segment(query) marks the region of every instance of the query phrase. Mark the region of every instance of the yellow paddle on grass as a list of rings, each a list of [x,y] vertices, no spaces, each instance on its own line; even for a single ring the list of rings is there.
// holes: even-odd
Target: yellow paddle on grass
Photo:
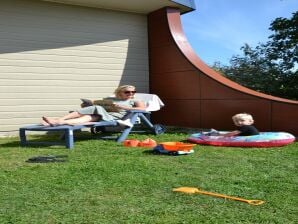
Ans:
[[[178,188],[174,188],[173,191],[176,192],[180,192],[190,194],[201,194],[208,195],[212,196],[217,197],[234,200],[243,202],[247,203],[251,205],[260,205],[264,203],[264,201],[260,200],[251,200],[235,197],[222,194],[215,193],[201,190],[197,188],[191,187],[180,187]]]

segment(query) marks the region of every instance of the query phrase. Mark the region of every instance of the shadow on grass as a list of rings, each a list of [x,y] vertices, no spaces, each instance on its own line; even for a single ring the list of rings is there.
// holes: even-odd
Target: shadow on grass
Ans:
[[[65,142],[64,134],[60,132],[48,132],[48,133],[41,135],[28,135],[27,137],[28,145],[22,147],[27,148],[25,147],[36,148],[57,147],[63,147],[66,145]],[[74,134],[74,138],[75,142],[79,142],[93,140],[106,140],[115,141],[120,134],[119,132],[102,132],[95,134],[93,134],[87,131],[79,131],[75,133]],[[0,147],[8,147],[12,148],[21,147],[21,143],[20,140],[12,140],[6,143],[2,143],[1,142]],[[133,132],[130,134],[136,134],[141,136],[144,135],[148,135],[148,132]]]
[[[154,149],[146,149],[148,150],[144,150],[143,153],[149,155],[155,155],[154,151],[152,150]]]
[[[151,150],[147,150],[143,151],[143,154],[155,156],[174,156],[169,154],[163,153],[158,153],[152,149]]]
[[[45,156],[38,156],[32,157],[25,161],[28,163],[46,163],[67,162],[68,160],[68,155],[49,155]]]
[[[0,147],[15,147],[13,148],[18,147],[20,146],[20,141],[11,141],[7,143],[4,143],[0,144]]]
[[[62,147],[65,146],[65,142],[64,135],[58,132],[48,132],[48,133],[41,135],[28,135],[27,137],[28,145],[22,147],[24,147],[24,148],[28,147],[33,148],[42,148],[52,146],[58,146]],[[76,142],[81,141],[85,141],[99,138],[95,135],[93,135],[89,132],[78,132],[76,133],[75,134],[75,140]],[[0,147],[11,147],[13,148],[22,146],[20,140],[13,140],[8,142],[0,144]]]
[[[43,148],[51,146],[58,146],[62,147],[65,146],[65,142],[63,133],[59,132],[49,132],[42,135],[28,135],[27,139],[29,142],[28,146],[23,146],[26,147],[39,148]],[[94,139],[101,140],[112,140],[110,141],[116,140],[121,132],[117,131],[113,132],[114,131],[102,132],[95,134],[93,134],[88,131],[76,131],[74,136],[75,142],[88,141]],[[185,134],[189,134],[197,132],[202,131],[201,129],[188,128],[170,127],[166,127],[166,134],[179,134],[183,133]],[[137,128],[130,133],[131,136],[135,135],[140,136],[148,136],[148,134],[154,134],[148,129],[144,128],[140,127],[142,128]],[[20,140],[13,140],[8,142],[0,144],[0,147],[9,147],[13,148],[21,146]],[[180,142],[187,142],[187,140],[183,140]],[[148,150],[147,154],[152,153]]]
[[[187,134],[192,134],[200,132],[206,132],[210,131],[210,129],[196,128],[179,127],[171,126],[167,126],[167,132],[165,133],[178,134],[182,134],[180,133]]]

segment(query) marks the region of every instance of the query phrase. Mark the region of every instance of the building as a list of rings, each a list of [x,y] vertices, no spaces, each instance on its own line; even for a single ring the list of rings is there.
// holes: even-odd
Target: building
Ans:
[[[152,116],[155,121],[165,124],[190,127],[228,129],[232,128],[231,116],[238,112],[249,112],[253,114],[261,131],[288,131],[298,136],[298,102],[278,98],[255,92],[226,79],[210,69],[194,54],[183,33],[180,18],[181,14],[190,12],[195,9],[194,1],[188,0],[171,1],[167,0],[128,0],[124,1],[114,0],[2,0],[0,4],[0,99],[0,135],[15,134],[20,126],[39,122],[42,115],[59,116],[70,110],[78,107],[81,98],[98,98],[110,95],[115,88],[122,84],[134,84],[140,92],[149,92],[158,94],[166,104],[166,108]]]

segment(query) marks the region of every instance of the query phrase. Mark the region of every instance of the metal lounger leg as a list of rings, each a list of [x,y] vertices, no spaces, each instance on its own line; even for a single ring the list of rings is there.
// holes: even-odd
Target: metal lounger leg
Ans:
[[[65,132],[65,143],[67,148],[72,149],[74,147],[74,143],[73,130],[71,129],[66,129]]]
[[[23,146],[27,145],[26,132],[26,130],[21,128],[19,131],[19,136],[21,141],[20,142],[21,146]]]
[[[153,125],[149,119],[143,114],[140,114],[139,117],[140,117],[143,122],[144,120],[145,126],[146,124],[148,128],[149,127],[154,134],[157,135],[164,133],[166,129],[162,126],[163,125],[157,124]]]
[[[133,127],[134,126],[125,128],[121,135],[117,138],[117,142],[120,143],[124,141],[127,137],[131,131]],[[142,113],[133,113],[133,114],[130,119],[132,124],[134,125],[136,123],[137,119],[140,115]]]
[[[140,113],[139,116],[149,128],[153,129],[154,127],[154,126],[150,121],[144,114]]]
[[[117,142],[120,143],[124,141],[127,137],[132,129],[132,127],[129,127],[125,128],[121,135],[117,138]]]

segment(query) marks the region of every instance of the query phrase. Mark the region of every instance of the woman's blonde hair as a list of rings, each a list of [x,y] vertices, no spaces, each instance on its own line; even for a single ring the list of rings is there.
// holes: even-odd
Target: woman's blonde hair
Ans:
[[[119,86],[119,87],[115,89],[114,93],[116,97],[120,97],[120,93],[127,89],[135,89],[135,86],[129,85],[121,85],[123,86]]]
[[[251,115],[247,113],[241,113],[234,115],[232,118],[233,122],[236,123],[240,120],[244,120],[249,121],[252,123],[254,122],[252,115]]]

